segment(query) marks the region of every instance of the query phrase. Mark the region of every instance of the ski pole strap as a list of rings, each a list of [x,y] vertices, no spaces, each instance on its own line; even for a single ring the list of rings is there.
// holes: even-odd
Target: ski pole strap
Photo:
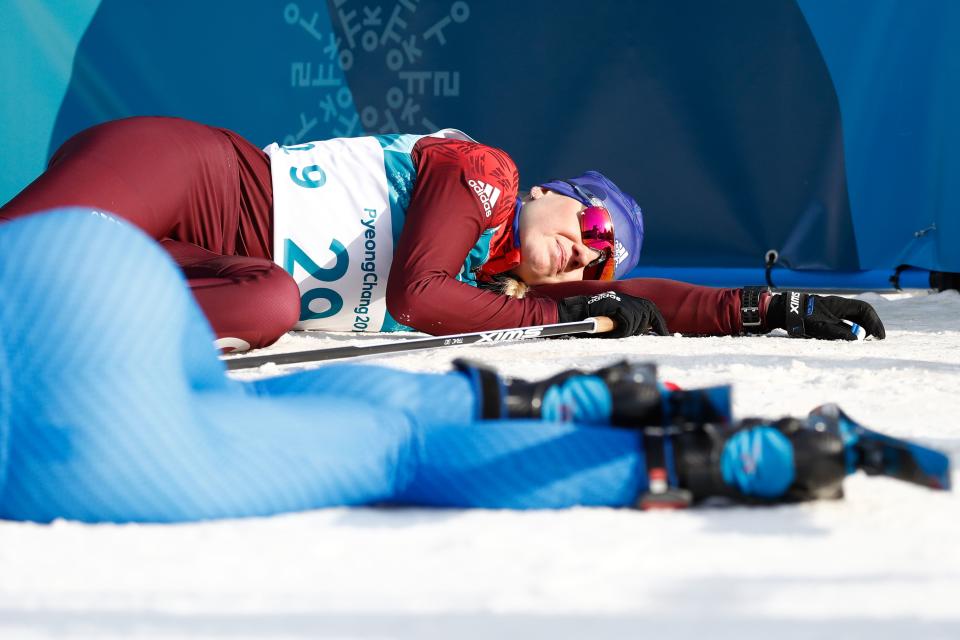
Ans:
[[[740,310],[742,329],[743,333],[763,333],[762,321],[760,311],[761,295],[769,291],[768,287],[758,286],[746,286],[741,289],[741,301]]]

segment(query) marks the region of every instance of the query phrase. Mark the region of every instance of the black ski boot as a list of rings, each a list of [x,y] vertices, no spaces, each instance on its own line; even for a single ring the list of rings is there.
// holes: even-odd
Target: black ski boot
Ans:
[[[481,402],[480,415],[482,419],[518,418],[551,420],[610,425],[632,428],[669,424],[679,419],[683,421],[724,423],[730,420],[730,396],[728,387],[722,387],[684,391],[670,391],[658,384],[656,365],[649,363],[632,363],[625,360],[592,372],[568,370],[546,379],[534,382],[504,377],[484,366],[458,358],[453,365],[473,381]]]
[[[842,482],[846,475],[845,450],[843,440],[834,432],[815,428],[806,420],[783,418],[774,422],[751,419],[741,421],[735,425],[689,424],[677,430],[673,444],[679,485],[690,492],[694,500],[716,497],[725,497],[744,502],[790,502],[820,499],[838,499],[843,496]]]

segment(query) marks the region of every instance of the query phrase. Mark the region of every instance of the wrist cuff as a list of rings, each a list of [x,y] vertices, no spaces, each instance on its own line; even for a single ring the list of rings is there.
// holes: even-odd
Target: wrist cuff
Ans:
[[[769,289],[764,286],[748,286],[742,288],[741,293],[740,315],[741,321],[741,329],[742,333],[750,333],[754,334],[767,332],[763,325],[763,320],[761,312],[761,301],[763,293],[768,293]]]

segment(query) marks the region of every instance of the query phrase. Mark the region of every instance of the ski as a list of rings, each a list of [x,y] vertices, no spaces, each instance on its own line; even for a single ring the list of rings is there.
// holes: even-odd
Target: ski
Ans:
[[[596,317],[577,322],[551,324],[509,329],[476,332],[435,337],[396,340],[382,344],[350,346],[261,355],[221,357],[229,371],[255,368],[270,363],[281,365],[318,362],[330,360],[456,346],[480,344],[498,344],[540,338],[579,334],[604,333],[613,330],[613,321],[605,317]]]
[[[951,490],[950,458],[943,452],[905,440],[882,434],[867,428],[853,420],[835,404],[827,404],[814,409],[809,416],[813,420],[824,420],[826,428],[834,430],[843,438],[847,452],[848,474],[858,469],[870,475],[880,475],[935,489]]]

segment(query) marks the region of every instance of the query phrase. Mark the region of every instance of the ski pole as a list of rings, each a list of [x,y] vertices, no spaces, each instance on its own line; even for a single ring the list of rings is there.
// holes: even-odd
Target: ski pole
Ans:
[[[220,358],[225,361],[228,370],[237,370],[255,368],[269,363],[284,364],[305,363],[444,347],[478,344],[496,344],[523,340],[585,333],[589,334],[610,332],[614,327],[614,322],[609,318],[601,316],[582,321],[467,333],[444,336],[400,340],[381,344],[350,346],[251,356],[236,356]]]

